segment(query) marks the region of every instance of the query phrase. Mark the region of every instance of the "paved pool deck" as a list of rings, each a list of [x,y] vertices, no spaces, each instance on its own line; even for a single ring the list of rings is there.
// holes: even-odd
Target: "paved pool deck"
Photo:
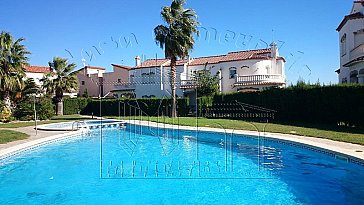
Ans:
[[[269,138],[292,142],[296,142],[310,146],[332,151],[340,154],[352,156],[359,159],[364,160],[364,146],[350,143],[341,142],[325,139],[311,137],[292,135],[288,134],[270,133],[261,133],[261,137],[262,136]],[[24,140],[20,140],[12,142],[5,144],[0,144],[0,158],[5,155],[25,148],[43,143],[57,139],[66,137],[72,133],[75,134],[80,131],[44,131],[38,130],[37,135],[33,125],[28,127],[16,128],[4,128],[0,129],[0,130],[12,130],[27,133],[30,137]],[[130,121],[126,120],[126,122],[155,127],[162,126],[167,128],[191,130],[196,130],[217,132],[224,133],[233,133],[245,135],[257,135],[256,131],[235,130],[227,129],[223,129],[203,127],[192,127],[172,125],[167,124],[165,125],[160,123],[144,121],[136,121],[132,120]]]
[[[11,130],[20,132],[28,134],[29,136],[28,138],[23,140],[19,140],[11,142],[4,144],[0,144],[0,150],[3,150],[12,147],[22,144],[31,142],[35,140],[40,140],[38,139],[46,138],[57,135],[69,133],[71,132],[63,131],[46,131],[38,130],[37,133],[33,126],[27,126],[29,127],[11,128],[0,128],[0,133],[2,129],[3,130]]]

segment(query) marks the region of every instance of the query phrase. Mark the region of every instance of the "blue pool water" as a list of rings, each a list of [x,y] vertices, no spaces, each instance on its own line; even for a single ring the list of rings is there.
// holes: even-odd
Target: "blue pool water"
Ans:
[[[160,129],[127,125],[127,130],[113,129],[93,130],[91,136],[83,136],[35,149],[1,161],[0,172],[0,204],[364,204],[364,167],[337,159],[330,155],[308,150],[298,146],[291,146],[263,139],[219,133],[176,130]]]
[[[92,120],[84,121],[89,125],[98,125],[102,123],[103,124],[114,123],[121,122],[118,120],[110,120],[106,119],[105,121],[105,119],[101,121],[99,120]]]

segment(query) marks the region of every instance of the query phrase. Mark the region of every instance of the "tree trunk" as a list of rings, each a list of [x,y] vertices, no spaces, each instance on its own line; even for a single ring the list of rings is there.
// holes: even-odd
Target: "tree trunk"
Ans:
[[[171,81],[172,101],[172,105],[171,116],[172,118],[176,118],[177,117],[176,100],[176,57],[172,56],[174,57],[171,57]]]
[[[57,102],[56,109],[56,114],[60,116],[64,115],[63,114],[63,100],[61,100]]]
[[[3,98],[4,107],[6,107],[9,111],[13,110],[11,108],[11,104],[10,95],[9,91],[4,91]]]

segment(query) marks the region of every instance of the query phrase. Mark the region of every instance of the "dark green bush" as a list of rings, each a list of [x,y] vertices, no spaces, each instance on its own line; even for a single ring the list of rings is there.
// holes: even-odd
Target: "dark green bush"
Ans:
[[[49,119],[53,117],[55,114],[55,107],[53,104],[51,99],[44,97],[42,98],[40,98],[36,104],[37,116],[38,119],[43,120]]]
[[[171,111],[171,99],[147,98],[149,99],[102,99],[101,104],[101,114],[100,111],[100,100],[96,99],[78,98],[71,99],[64,99],[64,114],[80,114],[101,116],[133,116],[143,114],[141,115],[147,116],[170,115]],[[183,98],[177,100],[177,111],[179,116],[187,116],[189,107],[188,104],[188,99]]]
[[[291,86],[285,89],[279,89],[267,90],[262,92],[248,93],[237,93],[222,95],[218,95],[214,97],[214,103],[231,102],[235,100],[246,103],[271,109],[278,111],[276,115],[278,120],[288,122],[304,122],[325,124],[346,123],[344,124],[363,126],[364,124],[364,86],[360,85],[332,85],[328,86],[310,85],[301,85],[299,86]]]
[[[20,120],[26,121],[30,120],[34,120],[34,105],[32,100],[31,99],[28,99],[21,101],[17,106],[13,113],[14,117]]]
[[[37,119],[42,120],[50,119],[55,113],[54,108],[54,106],[51,99],[44,97],[40,98],[37,98],[35,103],[35,107],[37,112]],[[24,120],[25,121],[30,120],[34,120],[34,99],[28,98],[19,103],[14,111],[14,117],[20,120]]]

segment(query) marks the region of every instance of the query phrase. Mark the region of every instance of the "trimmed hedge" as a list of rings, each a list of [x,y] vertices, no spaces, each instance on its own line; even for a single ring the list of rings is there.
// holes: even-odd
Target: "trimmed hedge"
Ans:
[[[67,115],[78,114],[82,112],[91,100],[90,98],[85,98],[81,97],[79,98],[65,98],[63,104],[64,102],[64,114]]]
[[[140,115],[141,113],[146,116],[170,115],[171,109],[171,99],[160,99],[156,98],[146,99],[101,99],[101,115],[100,112],[100,100],[96,99],[78,98],[74,98],[72,99],[64,99],[64,113],[68,115],[71,114],[80,114],[100,116],[129,116]],[[188,99],[185,98],[181,99],[177,99],[177,111],[179,116],[187,116],[189,110],[188,103]]]
[[[276,116],[278,120],[288,122],[304,122],[325,124],[344,123],[350,125],[364,126],[364,86],[360,85],[341,85],[319,86],[315,85],[309,86],[305,86],[294,86],[283,89],[273,89],[260,92],[248,93],[235,93],[215,96],[213,102],[218,103],[231,102],[236,100],[245,103],[263,107],[276,110],[278,112]]]

